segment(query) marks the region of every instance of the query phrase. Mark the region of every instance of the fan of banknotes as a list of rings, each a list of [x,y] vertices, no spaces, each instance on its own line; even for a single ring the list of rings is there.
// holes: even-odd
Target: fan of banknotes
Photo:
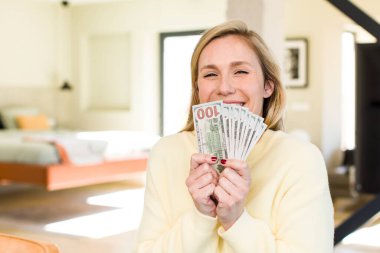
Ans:
[[[226,104],[221,101],[214,101],[207,103],[199,104],[192,107],[193,112],[194,126],[196,134],[199,152],[213,155],[221,159],[234,159],[245,160],[254,146],[260,138],[267,126],[263,121],[263,118],[250,112],[246,107],[234,104]],[[224,167],[219,164],[216,167],[219,173]]]

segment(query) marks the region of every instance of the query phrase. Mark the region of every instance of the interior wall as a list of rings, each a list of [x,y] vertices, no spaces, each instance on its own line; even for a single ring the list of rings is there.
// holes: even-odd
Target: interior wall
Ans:
[[[198,1],[184,0],[180,1],[172,0],[155,1],[151,0],[140,0],[138,1],[127,1],[123,3],[85,5],[75,5],[71,7],[72,51],[72,67],[74,89],[72,93],[72,111],[74,116],[70,125],[76,128],[89,130],[106,129],[142,130],[158,133],[159,124],[159,32],[195,30],[205,29],[225,20],[226,1],[214,0],[202,0]],[[87,66],[85,53],[89,36],[96,35],[118,34],[125,33],[130,35],[131,57],[130,84],[131,97],[129,110],[87,110],[83,104],[87,94],[89,85],[86,74]]]
[[[58,21],[57,16],[58,9],[56,4],[45,2],[40,2],[21,0],[2,0],[0,3],[0,30],[1,34],[0,59],[0,86],[5,87],[30,87],[51,86],[55,84],[57,77],[57,67],[58,63],[57,46],[58,37],[56,31],[56,26]]]
[[[291,38],[307,38],[309,47],[308,54],[308,83],[306,88],[287,88],[288,100],[288,108],[286,118],[286,126],[288,132],[302,130],[307,132],[310,137],[311,142],[317,145],[322,151],[326,160],[329,160],[333,154],[340,146],[340,132],[341,124],[340,120],[341,110],[341,93],[340,89],[341,83],[341,75],[340,60],[341,56],[340,47],[341,34],[343,30],[343,23],[345,20],[342,15],[335,10],[327,1],[313,0],[308,1],[296,0],[287,0],[285,11],[286,23],[285,28],[286,37]]]
[[[228,0],[227,15],[227,19],[238,19],[244,21],[249,28],[253,30],[261,36],[267,45],[278,64],[282,62],[284,50],[284,4],[285,4],[283,0]]]
[[[312,142],[316,144],[322,151],[328,166],[333,166],[338,162],[334,160],[336,152],[340,149],[341,139],[341,65],[341,37],[342,33],[352,26],[353,22],[334,7],[326,1],[314,0],[305,1],[301,0],[286,0],[285,9],[285,33],[287,38],[307,38],[309,45],[308,61],[309,67],[308,87],[300,89],[287,89],[288,99],[288,107],[286,119],[286,126],[288,133],[298,129],[302,129],[308,133]],[[373,9],[375,4],[380,11],[380,2],[356,0],[364,10]]]
[[[159,32],[206,29],[225,20],[226,1],[211,1],[203,0],[197,1],[183,0],[179,1],[169,0],[154,1],[150,0],[132,0],[113,3],[71,5],[63,9],[59,2],[47,0],[32,1],[28,0],[1,0],[0,5],[0,30],[2,37],[0,52],[0,83],[4,94],[13,94],[6,99],[10,105],[25,104],[29,101],[33,104],[41,104],[40,109],[57,118],[58,126],[81,130],[104,130],[108,129],[139,130],[158,132],[159,112]],[[128,33],[131,37],[131,74],[130,79],[131,105],[129,110],[84,110],[83,101],[87,97],[89,83],[86,82],[84,54],[88,37],[92,35],[108,35],[114,33]],[[65,80],[69,81],[74,89],[70,91],[60,91],[60,87]],[[49,99],[41,101],[34,91],[41,90],[45,87],[41,93],[48,94]],[[13,91],[16,86],[18,91],[26,94],[18,95]],[[22,99],[28,94],[31,99]],[[32,91],[27,87],[36,87]]]
[[[59,32],[57,28],[59,20],[59,6],[50,1],[8,0],[2,0],[0,3],[0,32],[1,36],[0,45],[0,107],[17,106],[32,106],[37,108],[50,117],[56,118],[56,103],[58,96],[57,90],[59,71]]]

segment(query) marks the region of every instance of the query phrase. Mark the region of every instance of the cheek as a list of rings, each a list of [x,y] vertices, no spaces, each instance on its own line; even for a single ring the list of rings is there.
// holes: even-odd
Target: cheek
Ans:
[[[250,111],[258,115],[261,115],[262,113],[263,101],[264,101],[263,94],[263,88],[259,85],[252,85],[252,82],[251,85],[246,87],[245,92],[246,96],[248,96],[250,101],[249,103],[249,107]]]
[[[199,84],[198,87],[199,91],[199,95],[200,101],[201,103],[208,102],[210,100],[210,96],[211,96],[213,90],[210,87],[210,86]]]
[[[263,100],[257,99],[252,106],[251,110],[253,113],[261,116],[262,114],[263,104]]]

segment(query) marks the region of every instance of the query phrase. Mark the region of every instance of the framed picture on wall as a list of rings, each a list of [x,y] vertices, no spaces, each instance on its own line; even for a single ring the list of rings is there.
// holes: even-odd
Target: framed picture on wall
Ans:
[[[283,65],[284,73],[284,83],[286,87],[293,88],[304,88],[307,86],[308,78],[308,41],[304,37],[299,39],[287,39],[285,42],[284,67]]]

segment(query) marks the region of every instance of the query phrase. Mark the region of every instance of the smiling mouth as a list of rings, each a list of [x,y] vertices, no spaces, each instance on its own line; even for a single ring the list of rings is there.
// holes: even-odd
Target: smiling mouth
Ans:
[[[233,104],[243,106],[246,104],[244,102],[232,101],[223,101],[224,104]]]

